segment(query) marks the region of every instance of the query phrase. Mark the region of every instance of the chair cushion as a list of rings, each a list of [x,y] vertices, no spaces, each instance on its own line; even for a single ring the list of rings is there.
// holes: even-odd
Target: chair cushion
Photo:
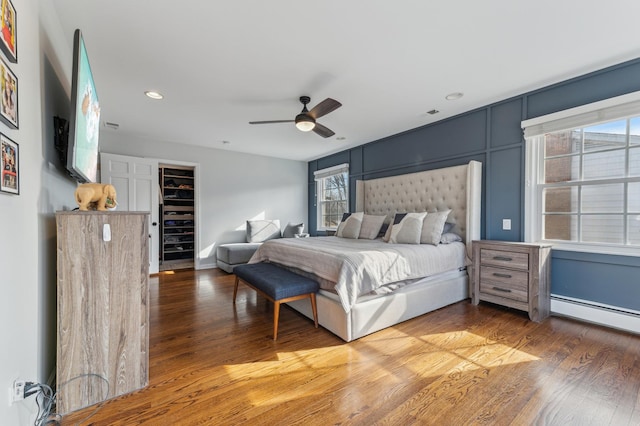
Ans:
[[[319,288],[318,283],[310,278],[304,277],[270,263],[255,263],[251,264],[239,265],[234,268],[234,274],[275,300],[279,300],[290,297],[317,292]]]
[[[254,253],[260,247],[261,243],[229,243],[218,246],[216,251],[217,259],[231,265],[243,263],[247,263]]]

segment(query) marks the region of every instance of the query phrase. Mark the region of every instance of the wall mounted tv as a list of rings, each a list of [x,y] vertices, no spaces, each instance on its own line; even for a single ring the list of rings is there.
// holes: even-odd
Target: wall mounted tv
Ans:
[[[66,169],[73,178],[80,182],[96,182],[99,150],[99,140],[100,106],[87,52],[81,32],[78,28],[74,34],[73,62],[71,92],[71,113],[69,122],[67,143],[55,141],[59,151],[65,151]],[[57,122],[56,137],[60,136],[60,123]]]

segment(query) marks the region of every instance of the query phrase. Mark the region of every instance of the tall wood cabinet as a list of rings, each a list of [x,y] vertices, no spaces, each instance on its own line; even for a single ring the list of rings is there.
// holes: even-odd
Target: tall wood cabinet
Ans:
[[[83,212],[56,212],[57,243],[57,411],[63,414],[142,388],[148,384],[149,315],[148,307],[149,245],[148,212]]]
[[[195,187],[194,168],[171,165],[159,165],[159,180],[161,187],[162,202],[160,215],[162,219],[161,224],[160,270],[192,268],[195,266]]]

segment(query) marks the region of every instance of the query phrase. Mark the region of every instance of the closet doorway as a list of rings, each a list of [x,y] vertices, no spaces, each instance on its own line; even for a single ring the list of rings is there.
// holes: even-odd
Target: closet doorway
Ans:
[[[114,154],[100,153],[100,174],[102,183],[110,183],[116,188],[118,205],[117,211],[150,211],[149,227],[150,249],[150,261],[149,270],[150,274],[173,269],[199,268],[198,241],[199,224],[197,220],[198,214],[198,164],[168,160],[136,157]],[[166,182],[162,177],[166,170],[179,171],[174,178],[168,177]],[[172,193],[176,196],[168,198],[175,202],[168,203],[164,196]],[[165,247],[165,236],[171,237]],[[176,187],[171,187],[171,179]],[[164,189],[166,183],[170,185]],[[174,213],[165,215],[169,211]],[[175,236],[178,241],[173,241]],[[171,210],[166,209],[170,205]]]
[[[160,164],[158,169],[160,188],[160,198],[159,215],[161,219],[160,223],[159,270],[164,271],[168,270],[194,268],[195,264],[195,171],[195,167]]]

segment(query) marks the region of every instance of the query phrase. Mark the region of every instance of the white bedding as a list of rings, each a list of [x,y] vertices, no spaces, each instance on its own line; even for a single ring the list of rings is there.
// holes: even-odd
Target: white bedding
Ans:
[[[367,294],[383,286],[391,283],[425,277],[465,266],[465,245],[461,243],[441,244],[437,246],[425,244],[390,244],[380,240],[348,239],[336,237],[313,237],[309,238],[276,239],[267,241],[260,246],[249,262],[254,263],[267,261],[298,269],[313,274],[322,279],[336,284],[333,289],[337,292],[345,312],[349,312],[356,302],[359,296]]]

